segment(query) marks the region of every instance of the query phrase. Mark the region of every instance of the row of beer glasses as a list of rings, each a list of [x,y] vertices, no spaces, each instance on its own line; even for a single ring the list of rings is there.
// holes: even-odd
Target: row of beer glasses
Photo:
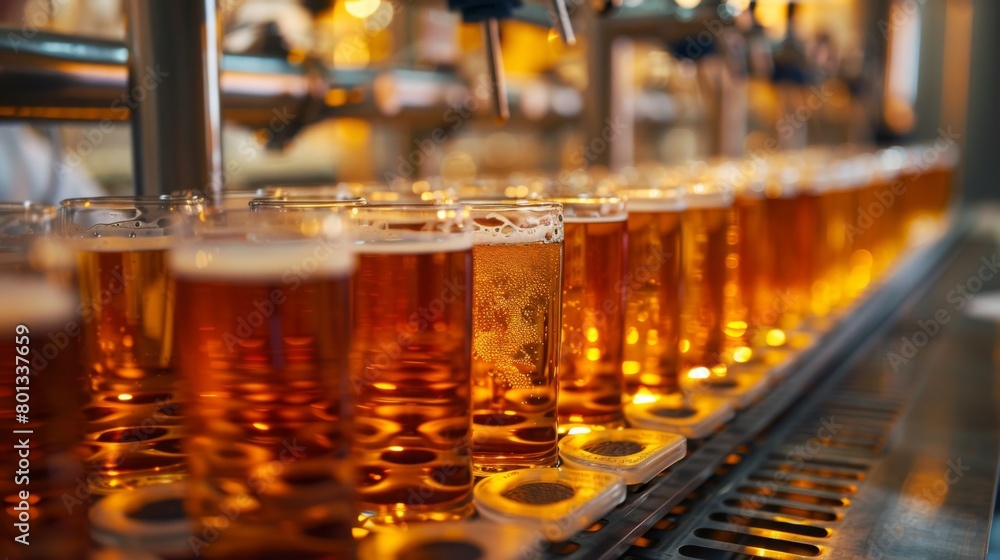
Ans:
[[[63,202],[57,228],[73,256],[50,249],[47,269],[75,277],[80,299],[79,340],[85,363],[84,442],[87,492],[100,493],[182,479],[190,472],[187,507],[209,542],[207,556],[231,556],[259,550],[316,552],[338,547],[349,551],[354,514],[349,487],[366,519],[386,524],[461,518],[471,513],[472,476],[557,463],[557,436],[624,426],[623,404],[677,394],[693,380],[723,385],[739,365],[764,355],[759,349],[786,345],[791,334],[817,328],[817,319],[847,307],[918,236],[941,227],[946,209],[948,165],[917,166],[900,152],[791,155],[694,167],[645,169],[629,176],[555,183],[538,180],[451,185],[445,194],[417,185],[411,195],[373,184],[305,191],[234,193],[222,201],[222,213],[211,212],[203,200],[187,196],[158,199],[114,198]],[[460,190],[469,204],[441,203]],[[358,194],[395,203],[366,205]],[[524,195],[548,200],[510,201]]]

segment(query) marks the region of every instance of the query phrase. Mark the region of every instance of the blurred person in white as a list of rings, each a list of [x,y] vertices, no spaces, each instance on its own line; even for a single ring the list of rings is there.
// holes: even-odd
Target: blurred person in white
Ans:
[[[56,203],[64,198],[97,196],[105,193],[83,165],[71,165],[66,162],[61,133],[55,126],[35,127],[23,123],[11,122],[0,124],[0,200],[28,200],[44,203]],[[121,0],[3,0],[0,3],[0,25],[31,38],[41,31],[68,33],[109,38],[119,38],[123,35]]]

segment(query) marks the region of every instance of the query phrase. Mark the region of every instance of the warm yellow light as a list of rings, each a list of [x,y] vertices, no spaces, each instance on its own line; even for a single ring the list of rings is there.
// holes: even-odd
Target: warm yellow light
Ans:
[[[725,330],[726,335],[733,338],[739,337],[744,335],[748,327],[747,323],[744,321],[731,321],[727,323]]]
[[[780,329],[771,329],[767,334],[765,338],[765,343],[769,346],[775,347],[784,345],[786,341],[786,335],[784,331]]]
[[[633,403],[638,404],[643,404],[655,402],[660,398],[651,392],[647,389],[643,387],[644,388],[640,388],[633,398]]]
[[[252,426],[260,430],[265,431],[269,430],[271,428],[267,424],[259,422],[256,422],[252,424]]]
[[[689,351],[691,346],[691,345],[690,341],[686,339],[682,339],[679,344],[679,350],[681,353],[685,353]]]
[[[349,0],[345,2],[344,7],[349,14],[357,18],[362,19],[372,15],[378,8],[380,4],[380,0]]]
[[[712,365],[711,370],[712,374],[717,375],[715,376],[723,377],[727,374],[728,370],[727,366],[724,364],[717,364],[713,366]]]
[[[658,332],[656,329],[652,329],[647,332],[647,339],[646,343],[650,346],[655,346],[658,342]]]
[[[733,353],[733,360],[738,363],[745,363],[749,361],[752,355],[752,350],[747,347],[740,347],[735,349]]]
[[[593,327],[589,327],[586,331],[586,339],[590,342],[596,342],[599,337],[599,333],[597,329]]]
[[[397,389],[396,385],[390,383],[384,382],[376,382],[372,384],[375,388],[386,391],[391,391]]]
[[[768,0],[764,1],[758,1],[755,13],[756,18],[759,24],[764,27],[768,36],[774,39],[782,38],[786,33],[788,21],[787,20],[787,10],[788,0]]]
[[[121,401],[127,401],[132,400],[133,396],[127,393],[123,393],[118,395],[118,399]]]
[[[633,361],[623,361],[622,368],[623,374],[627,375],[631,375],[638,374],[641,369],[640,363],[637,361]]]
[[[687,374],[689,378],[694,379],[705,379],[709,377],[711,372],[708,368],[699,366],[691,369]]]
[[[325,101],[328,106],[340,106],[346,104],[348,100],[348,91],[342,88],[332,88],[325,94]]]
[[[577,435],[590,433],[592,431],[590,427],[582,426],[576,426],[568,429],[567,435]]]
[[[637,343],[639,339],[639,335],[638,331],[635,327],[631,327],[627,329],[626,338],[626,344],[633,345]]]
[[[701,0],[675,0],[678,6],[683,8],[690,9],[697,7],[701,2]]]
[[[601,353],[600,349],[596,348],[590,348],[586,350],[586,356],[587,360],[592,361],[598,361],[601,357]]]

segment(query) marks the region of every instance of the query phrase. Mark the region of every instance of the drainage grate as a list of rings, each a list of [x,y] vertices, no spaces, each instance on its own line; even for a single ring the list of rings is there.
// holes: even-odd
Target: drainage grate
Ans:
[[[869,472],[892,441],[895,428],[905,412],[914,383],[904,384],[902,389],[869,387],[859,372],[846,379],[817,405],[800,414],[790,426],[775,425],[774,432],[761,439],[759,452],[746,457],[740,469],[725,480],[725,488],[688,515],[665,516],[671,530],[682,525],[684,530],[672,534],[672,539],[663,539],[663,530],[655,527],[634,543],[624,559],[672,557],[706,560],[726,560],[764,558],[787,560],[823,557],[841,521],[850,511],[855,496],[862,487]]]

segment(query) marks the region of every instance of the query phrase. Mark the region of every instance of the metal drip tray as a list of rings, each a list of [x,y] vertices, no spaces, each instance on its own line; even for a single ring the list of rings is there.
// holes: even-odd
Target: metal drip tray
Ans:
[[[965,317],[955,302],[954,288],[976,274],[983,258],[996,254],[995,244],[953,237],[911,259],[880,289],[792,364],[789,378],[699,446],[692,444],[689,456],[648,483],[631,489],[625,502],[604,519],[567,542],[555,544],[546,552],[546,558],[593,558],[725,560],[831,558],[984,558],[986,551],[1000,455],[1000,420],[993,358],[997,327]],[[982,291],[1000,288],[999,274]],[[945,315],[949,318],[935,330],[930,322]]]

